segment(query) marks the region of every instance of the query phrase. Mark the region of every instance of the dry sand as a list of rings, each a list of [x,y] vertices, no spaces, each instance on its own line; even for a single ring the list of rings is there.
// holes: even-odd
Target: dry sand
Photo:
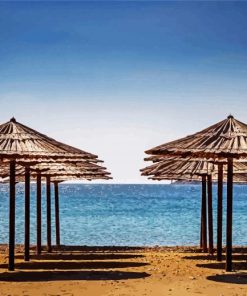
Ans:
[[[217,263],[214,258],[201,253],[197,248],[97,248],[75,247],[64,247],[62,251],[55,251],[51,254],[44,253],[40,258],[33,254],[31,262],[23,262],[21,248],[19,247],[16,272],[7,272],[7,262],[6,249],[1,245],[0,264],[0,295],[49,295],[118,296],[159,296],[172,295],[176,296],[191,295],[208,295],[212,296],[243,295],[247,296],[247,249],[240,249],[234,256],[234,272],[228,274],[224,270],[224,263]]]

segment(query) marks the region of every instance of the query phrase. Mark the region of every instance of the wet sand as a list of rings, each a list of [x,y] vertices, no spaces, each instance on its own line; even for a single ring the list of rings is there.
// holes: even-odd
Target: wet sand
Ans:
[[[30,262],[23,262],[23,251],[21,245],[17,249],[16,272],[7,272],[7,246],[0,246],[0,295],[52,295],[119,296],[156,296],[173,295],[177,296],[188,295],[215,295],[219,296],[236,295],[247,295],[247,250],[243,248],[237,249],[234,255],[234,272],[228,273],[224,272],[224,263],[216,262],[215,258],[202,253],[196,248],[177,247],[171,248],[162,247],[152,248],[135,248],[107,247],[103,248],[97,247],[64,247],[60,250],[55,250],[50,254],[45,252],[40,256],[35,255],[33,250]]]

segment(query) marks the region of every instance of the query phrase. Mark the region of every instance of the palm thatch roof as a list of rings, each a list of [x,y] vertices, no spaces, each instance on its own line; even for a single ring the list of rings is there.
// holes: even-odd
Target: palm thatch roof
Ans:
[[[179,181],[192,182],[196,181],[197,182],[201,182],[201,176],[193,175],[180,175],[182,176],[169,174],[168,175],[164,175],[154,176],[148,177],[149,180],[162,181],[166,180],[175,181],[173,180]],[[241,174],[235,174],[233,178],[233,181],[234,183],[247,184],[247,175]],[[212,175],[212,180],[213,182],[217,182],[217,175]],[[228,181],[227,180],[226,176],[224,176],[223,181],[224,182]]]
[[[64,163],[66,164],[58,163],[59,164],[51,163],[41,163],[43,164],[38,164],[30,166],[31,176],[36,176],[38,172],[44,175],[57,176],[80,176],[84,177],[86,175],[95,176],[99,177],[104,177],[108,176],[109,178],[110,173],[106,171],[106,168],[95,164],[85,163],[87,164],[78,163],[80,164],[70,164]],[[9,176],[9,171],[8,166],[5,162],[5,165],[0,166],[0,177],[5,178]],[[16,167],[16,176],[24,176],[25,172],[25,168],[21,165],[17,164]]]
[[[60,165],[48,166],[35,166],[31,168],[30,173],[31,180],[36,180],[37,173],[40,173],[43,178],[49,176],[53,182],[58,180],[59,182],[67,180],[93,180],[98,179],[107,180],[112,179],[109,172],[106,171],[105,168],[98,166],[98,168],[94,167],[90,168],[91,167],[86,167],[64,164],[58,164]],[[16,182],[24,182],[25,168],[17,164],[16,169]],[[0,176],[5,183],[9,178],[8,167],[0,167]]]
[[[226,119],[211,126],[201,131],[183,138],[170,142],[163,144],[146,151],[147,154],[156,155],[163,155],[178,156],[189,157],[187,156],[201,157],[199,158],[205,157],[209,158],[210,157],[247,157],[247,125],[237,120],[233,116],[229,115]]]
[[[213,183],[214,182],[218,181],[218,174],[217,172],[213,172],[210,174],[203,174],[205,173],[199,174],[193,174],[187,173],[185,172],[181,174],[174,171],[173,173],[171,172],[162,172],[153,174],[145,172],[141,175],[148,176],[149,181],[150,180],[154,180],[159,181],[169,180],[174,181],[172,180],[184,181],[188,181],[188,182],[192,181],[196,181],[200,182],[203,175],[211,175],[212,179]],[[233,182],[238,183],[247,183],[247,174],[245,173],[238,173],[233,175]],[[226,173],[223,177],[223,181],[226,182],[227,180]]]
[[[26,126],[16,121],[14,117],[10,121],[4,124],[0,125],[0,176],[4,178],[9,177],[9,167],[8,165],[9,159],[16,159],[16,176],[24,176],[25,172],[25,168],[22,166],[29,166],[31,170],[31,175],[37,174],[38,171],[51,176],[91,176],[101,178],[109,177],[110,173],[107,172],[105,167],[100,166],[95,163],[101,162],[96,155],[92,154],[57,141]]]
[[[96,180],[111,180],[112,178],[111,176],[99,174],[89,174],[91,173],[85,174],[86,173],[74,174],[74,173],[70,175],[68,174],[63,175],[61,174],[56,174],[46,175],[51,177],[50,178],[51,182],[55,183],[55,182],[59,183],[67,181],[78,181],[85,180],[89,181]],[[24,177],[19,175],[19,176],[16,177],[16,182],[18,183],[22,183],[25,181]],[[0,183],[9,183],[9,177],[0,178]],[[36,177],[35,175],[31,175],[31,181],[37,182],[36,181]],[[45,182],[46,180],[45,178],[46,176],[44,176],[40,179]]]
[[[218,169],[217,165],[205,159],[201,160],[201,159],[174,157],[165,158],[159,157],[160,161],[156,163],[156,157],[154,160],[154,164],[140,170],[143,176],[147,176],[151,179],[155,180],[170,179],[193,180],[199,180],[201,175],[212,175],[213,179],[217,179]],[[240,179],[240,175],[242,175],[242,181],[247,172],[247,162],[233,162],[233,169],[236,176],[234,181],[236,182]]]
[[[10,121],[4,124],[0,125],[0,158],[12,158],[10,159],[23,158],[21,159],[30,158],[34,159],[37,158],[64,158],[81,158],[93,160],[93,159],[97,159],[97,155],[92,154],[57,141],[26,126],[16,121],[14,117]]]
[[[24,166],[32,166],[40,164],[45,164],[49,165],[58,164],[66,164],[83,165],[100,164],[104,162],[104,161],[97,159],[85,159],[81,157],[72,158],[63,156],[62,157],[54,158],[44,157],[46,158],[32,158],[34,157],[26,158],[19,158],[15,159],[16,164],[18,164]],[[0,166],[3,165],[3,166],[9,163],[9,159],[3,158],[5,159],[0,159]]]
[[[199,160],[191,161],[188,158],[187,161],[182,160],[184,159],[171,157],[171,158],[164,159],[164,160],[149,166],[141,170],[143,176],[153,175],[158,174],[172,174],[181,175],[186,174],[193,175],[212,174],[215,168],[213,164],[206,161]]]
[[[68,175],[64,176],[60,175],[60,176],[51,177],[51,182],[62,182],[67,181],[84,180],[90,181],[95,180],[110,180],[113,178],[110,176],[92,175],[84,175],[83,177],[81,176],[74,176],[76,175],[70,176]]]

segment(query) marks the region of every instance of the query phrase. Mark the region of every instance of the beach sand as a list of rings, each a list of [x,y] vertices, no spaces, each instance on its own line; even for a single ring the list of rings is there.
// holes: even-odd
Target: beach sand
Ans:
[[[41,257],[33,254],[31,262],[23,262],[22,247],[18,246],[16,272],[7,272],[7,250],[5,246],[1,246],[0,265],[0,295],[56,295],[123,296],[156,296],[173,295],[177,296],[188,295],[215,295],[219,296],[236,295],[247,295],[247,249],[240,249],[234,256],[234,272],[228,273],[224,272],[224,263],[217,263],[214,258],[202,253],[198,249],[181,247],[167,248],[163,247],[149,248],[116,248],[64,247],[60,251],[56,250],[51,254],[44,253]]]

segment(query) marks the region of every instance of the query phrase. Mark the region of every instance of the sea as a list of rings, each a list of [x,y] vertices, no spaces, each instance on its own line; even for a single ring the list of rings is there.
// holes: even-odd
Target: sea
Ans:
[[[199,244],[200,232],[201,188],[200,184],[157,184],[152,185],[132,184],[59,184],[60,202],[61,244],[68,245],[111,246],[194,246]],[[247,186],[241,185],[234,185],[233,245],[247,245]],[[8,243],[8,237],[9,186],[3,183],[0,187],[0,243]],[[16,184],[16,243],[24,243],[24,184]],[[35,184],[31,184],[31,243],[35,245],[36,239],[36,189]],[[46,244],[46,206],[45,185],[42,185],[42,243]],[[214,232],[214,237],[216,233],[217,205],[216,186],[213,186]],[[52,241],[55,245],[54,196],[52,187]],[[223,230],[225,239],[226,187],[224,190],[224,221]]]

